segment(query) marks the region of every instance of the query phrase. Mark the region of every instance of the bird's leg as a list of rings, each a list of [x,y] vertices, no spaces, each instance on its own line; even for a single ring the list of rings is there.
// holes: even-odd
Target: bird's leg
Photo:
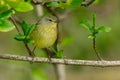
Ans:
[[[37,46],[35,46],[32,51],[33,58],[35,56],[35,52],[34,54],[36,47]]]
[[[46,48],[42,49],[45,51],[50,62],[53,61],[51,59],[53,55],[52,56],[53,52]]]
[[[36,46],[35,46],[32,51],[31,51],[29,56],[32,57],[32,61],[31,59],[30,63],[31,65],[34,61],[35,53],[34,52],[36,48]]]

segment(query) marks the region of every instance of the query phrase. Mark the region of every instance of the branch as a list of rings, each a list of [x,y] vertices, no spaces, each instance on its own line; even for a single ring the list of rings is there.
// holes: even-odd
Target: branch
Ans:
[[[83,3],[82,1],[81,6],[87,7],[92,4],[95,0],[83,0]]]
[[[60,0],[56,0],[48,1],[42,1],[32,0],[32,3],[36,5],[40,5],[38,4],[44,5],[45,3],[54,2],[58,2],[59,4]],[[67,0],[62,0],[63,3],[67,2],[65,1]]]
[[[101,61],[87,60],[80,60],[66,59],[61,59],[51,58],[51,60],[50,62],[48,58],[37,57],[33,57],[35,58],[25,56],[15,55],[4,54],[0,54],[0,59],[5,59],[19,61],[26,61],[30,62],[30,61],[38,63],[52,63],[57,64],[72,65],[86,66],[101,67],[120,67],[120,61]]]

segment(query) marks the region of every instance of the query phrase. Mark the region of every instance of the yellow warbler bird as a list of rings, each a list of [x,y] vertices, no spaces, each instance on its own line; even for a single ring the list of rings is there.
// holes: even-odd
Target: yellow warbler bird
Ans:
[[[36,27],[30,34],[30,38],[34,40],[34,43],[33,44],[38,47],[41,48],[47,48],[53,45],[55,42],[57,38],[57,21],[56,17],[52,16],[46,16],[42,18],[40,22],[36,25]]]
[[[47,48],[53,45],[55,42],[57,38],[57,32],[58,34],[57,29],[57,21],[56,17],[52,16],[45,16],[45,17],[41,19],[41,20],[37,25],[35,29],[31,32],[30,37],[30,38],[34,40],[34,45],[40,48]],[[57,67],[55,69],[57,72],[59,76],[63,76],[64,79],[64,75],[62,72],[63,75],[61,75],[61,71],[65,72],[62,70],[64,70],[64,66],[56,65],[56,64],[53,66]],[[54,53],[51,53],[51,50],[49,54],[49,51],[47,51],[48,57],[48,58],[51,62],[51,57],[55,56],[54,55]]]

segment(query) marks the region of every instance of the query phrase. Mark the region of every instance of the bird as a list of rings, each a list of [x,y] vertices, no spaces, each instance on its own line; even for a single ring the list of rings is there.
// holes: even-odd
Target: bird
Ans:
[[[41,19],[36,25],[35,29],[31,32],[29,36],[31,40],[32,38],[33,42],[34,40],[33,45],[37,47],[41,48],[45,49],[43,48],[48,48],[52,46],[53,44],[54,46],[54,44],[57,39],[57,32],[58,34],[57,29],[57,18],[55,16],[49,15],[50,16],[46,16]]]

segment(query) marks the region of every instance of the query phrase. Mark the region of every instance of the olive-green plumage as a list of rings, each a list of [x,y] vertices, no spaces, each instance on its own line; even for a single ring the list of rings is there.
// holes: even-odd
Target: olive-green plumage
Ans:
[[[55,42],[57,38],[57,27],[56,18],[53,16],[47,16],[43,18],[42,19],[37,25],[35,29],[31,32],[30,37],[30,38],[34,40],[34,45],[41,48],[47,48],[53,45]]]

